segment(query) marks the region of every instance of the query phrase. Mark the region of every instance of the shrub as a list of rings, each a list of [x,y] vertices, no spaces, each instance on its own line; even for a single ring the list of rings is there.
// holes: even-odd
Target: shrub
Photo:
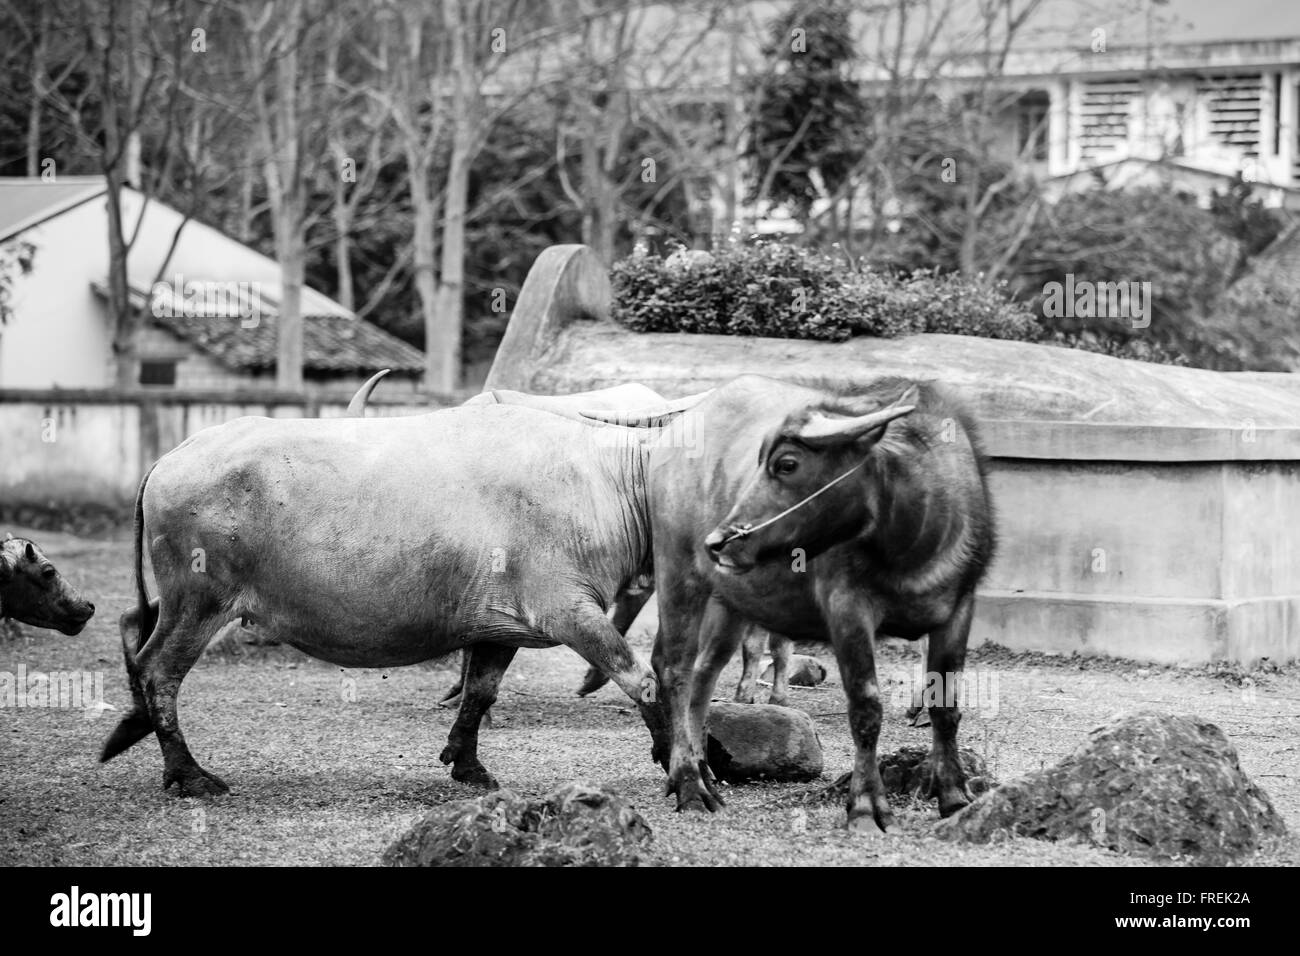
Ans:
[[[612,270],[615,320],[634,330],[708,333],[842,341],[854,335],[889,337],[918,332],[941,332],[1033,341],[1042,333],[1032,314],[1010,298],[1005,285],[990,285],[960,276],[920,272],[902,278],[850,268],[844,261],[820,252],[776,242],[728,246],[709,256],[677,253],[668,257],[636,256],[616,262]]]

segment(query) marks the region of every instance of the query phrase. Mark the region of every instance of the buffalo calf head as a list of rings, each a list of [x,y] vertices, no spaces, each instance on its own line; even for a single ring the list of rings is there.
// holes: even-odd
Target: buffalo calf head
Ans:
[[[82,597],[66,580],[34,543],[29,540],[10,536],[0,544],[0,612],[3,616],[38,627],[55,629],[71,636],[79,633],[94,613],[94,605]]]

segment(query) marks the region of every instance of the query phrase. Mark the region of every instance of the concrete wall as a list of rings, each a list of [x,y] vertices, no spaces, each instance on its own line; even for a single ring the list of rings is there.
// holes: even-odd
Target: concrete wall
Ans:
[[[582,246],[559,246],[542,253],[528,277],[486,385],[555,394],[638,380],[672,397],[696,392],[748,371],[825,387],[849,388],[886,373],[940,381],[963,398],[981,422],[999,514],[1000,550],[982,589],[972,638],[1024,650],[1094,653],[1165,662],[1257,659],[1294,660],[1300,653],[1300,389],[1296,376],[1260,373],[1220,373],[1128,361],[1076,350],[956,336],[920,335],[897,340],[856,339],[840,344],[700,335],[631,333],[608,322],[610,283],[594,255]]]
[[[120,506],[133,500],[141,476],[157,458],[200,429],[247,415],[279,418],[344,416],[350,395],[337,393],[330,399],[305,401],[268,390],[252,391],[233,397],[228,393],[169,389],[166,393],[122,395],[112,390],[42,391],[0,391],[0,499],[8,504],[91,503]],[[420,414],[435,408],[425,401],[385,402],[382,396],[371,401],[367,416]]]

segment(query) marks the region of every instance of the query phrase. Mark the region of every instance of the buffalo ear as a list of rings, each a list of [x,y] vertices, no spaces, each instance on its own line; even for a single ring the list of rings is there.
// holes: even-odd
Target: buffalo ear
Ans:
[[[915,405],[892,405],[865,415],[852,417],[833,416],[820,412],[812,413],[796,434],[800,440],[812,445],[848,443],[859,439],[878,429],[882,429],[892,421],[915,411]]]
[[[6,541],[13,540],[13,536],[11,532],[6,532],[4,540]]]
[[[39,560],[35,549],[33,543],[29,541],[26,543],[25,550],[25,556],[28,561],[33,563]]]

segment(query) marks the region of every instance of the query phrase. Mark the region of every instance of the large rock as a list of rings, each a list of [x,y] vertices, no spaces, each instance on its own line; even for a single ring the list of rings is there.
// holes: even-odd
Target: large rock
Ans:
[[[645,820],[611,788],[578,782],[563,785],[541,800],[529,800],[506,788],[477,798],[449,803],[430,812],[390,845],[383,855],[383,864],[397,866],[464,867],[495,866],[638,866],[652,832]]]
[[[1120,852],[1160,858],[1185,857],[1201,863],[1220,864],[1257,850],[1264,838],[1285,833],[1285,825],[1266,796],[1241,770],[1235,750],[1219,727],[1197,718],[1145,711],[1120,717],[1093,730],[1085,744],[1058,764],[997,787],[937,827],[936,833],[944,838],[983,843],[1011,834],[1046,839],[1079,839]]]
[[[820,777],[823,767],[822,750],[812,718],[804,711],[782,706],[715,702],[710,707],[707,723],[707,760],[718,779],[734,782],[762,779],[780,781],[806,781]]]
[[[824,682],[827,676],[827,669],[816,657],[800,654],[792,654],[788,672],[788,680],[791,685],[798,686],[817,686]],[[769,665],[762,674],[762,679],[769,682],[773,681],[774,673],[773,665]]]

